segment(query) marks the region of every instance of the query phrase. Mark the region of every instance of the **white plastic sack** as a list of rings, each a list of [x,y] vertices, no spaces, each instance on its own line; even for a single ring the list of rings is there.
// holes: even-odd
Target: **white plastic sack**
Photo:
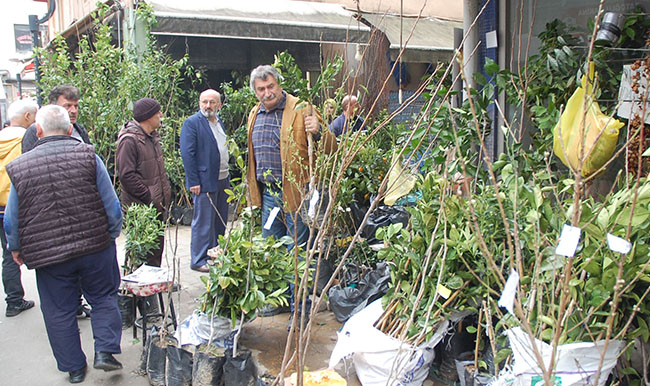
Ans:
[[[353,315],[344,325],[341,331],[337,332],[338,338],[337,343],[332,352],[328,367],[333,368],[341,359],[351,356],[355,367],[356,373],[362,385],[367,386],[378,386],[393,385],[416,386],[421,385],[428,375],[430,365],[434,358],[434,347],[442,339],[448,327],[448,321],[442,322],[431,340],[417,347],[406,344],[379,331],[373,325],[383,312],[380,298],[359,312]]]
[[[211,332],[210,320],[209,316],[196,310],[192,314],[183,321],[178,327],[174,335],[181,346],[188,344],[198,346],[202,344],[207,344],[209,340]],[[241,324],[237,322],[235,328],[232,327],[232,320],[221,317],[214,317],[212,321],[213,335],[212,343],[218,347],[232,348],[233,344],[233,339]]]
[[[597,385],[603,386],[617,361],[617,357],[624,345],[625,342],[610,340],[604,355],[602,366],[600,366],[601,355],[603,351],[605,341],[574,343],[557,346],[555,377],[554,384],[564,386],[593,385],[599,365],[601,369]],[[512,369],[514,380],[511,386],[527,386],[544,385],[542,372],[537,363],[529,336],[521,328],[517,327],[506,331],[513,352],[514,362]],[[546,367],[550,362],[553,347],[535,338],[535,344],[542,356]]]

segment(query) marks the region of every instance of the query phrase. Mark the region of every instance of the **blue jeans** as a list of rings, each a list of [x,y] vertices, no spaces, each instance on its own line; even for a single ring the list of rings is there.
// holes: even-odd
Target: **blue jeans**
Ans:
[[[265,187],[262,188],[262,237],[268,237],[272,236],[277,239],[286,236],[291,237],[294,241],[286,247],[291,251],[295,245],[305,247],[309,239],[310,230],[303,222],[298,212],[291,212],[285,213],[283,209],[282,190]],[[279,207],[280,211],[275,218],[269,230],[265,227],[271,212],[275,207]],[[290,304],[292,313],[295,308],[294,283],[289,283],[290,299]],[[306,307],[305,311],[308,313],[311,307],[311,299],[307,298]]]

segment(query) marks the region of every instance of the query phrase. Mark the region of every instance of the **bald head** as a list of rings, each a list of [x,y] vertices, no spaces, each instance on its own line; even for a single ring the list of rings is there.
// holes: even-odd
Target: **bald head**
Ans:
[[[216,121],[216,115],[221,108],[221,98],[219,93],[215,90],[211,89],[207,89],[200,94],[199,103],[199,107],[202,114],[209,120],[213,122]]]
[[[357,97],[353,95],[346,95],[343,99],[341,103],[343,109],[346,115],[350,115],[354,114],[357,106]]]

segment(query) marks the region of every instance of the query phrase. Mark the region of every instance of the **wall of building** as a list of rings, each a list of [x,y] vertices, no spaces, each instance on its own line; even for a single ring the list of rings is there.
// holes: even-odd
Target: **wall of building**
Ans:
[[[537,37],[545,28],[546,24],[555,19],[559,19],[568,25],[577,29],[577,34],[583,36],[588,42],[588,23],[593,22],[598,10],[600,0],[551,0],[534,2],[537,6],[532,8],[530,2],[522,2],[518,0],[501,0],[507,3],[506,19],[507,33],[502,37],[506,46],[507,64],[512,58],[513,68],[519,67],[519,62],[538,51],[540,43]],[[604,6],[605,12],[610,11],[624,13],[632,12],[636,6],[641,6],[646,12],[650,12],[650,0],[607,0]],[[528,48],[528,40],[530,36],[530,45]]]
[[[0,13],[0,36],[4,37],[0,41],[0,125],[6,121],[6,112],[9,104],[18,99],[35,95],[34,75],[32,71],[19,76],[22,80],[19,85],[16,74],[21,74],[23,69],[32,56],[32,39],[29,30],[29,15],[35,15],[41,18],[47,13],[47,4],[42,2],[36,2],[29,0],[13,2],[10,7],[5,4]],[[43,36],[47,36],[47,30],[43,30]]]

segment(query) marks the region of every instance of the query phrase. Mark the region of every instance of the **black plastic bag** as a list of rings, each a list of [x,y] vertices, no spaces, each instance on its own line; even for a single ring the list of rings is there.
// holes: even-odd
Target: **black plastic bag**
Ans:
[[[389,269],[387,263],[378,263],[376,269],[369,272],[363,276],[355,286],[350,286],[342,287],[338,285],[331,287],[328,293],[330,306],[337,320],[342,323],[346,321],[353,315],[364,308],[370,303],[386,294],[390,277]]]
[[[160,314],[160,310],[159,306],[158,295],[154,294],[155,295],[151,295],[137,298],[137,306],[139,311],[141,315],[149,315],[150,317],[156,314]]]
[[[363,230],[363,236],[369,244],[376,244],[381,242],[376,237],[376,233],[377,229],[394,224],[400,223],[407,227],[409,219],[409,213],[404,207],[398,206],[382,206],[377,207],[369,217]]]
[[[166,352],[167,361],[166,366],[166,372],[167,386],[190,386],[192,383],[193,354],[173,344],[168,344]],[[173,339],[173,343],[177,344],[175,339]]]
[[[117,297],[119,311],[120,311],[122,329],[126,329],[132,326],[135,320],[134,305],[135,299],[133,295],[129,294],[124,294],[118,293],[118,299]]]
[[[324,258],[321,258],[318,271],[318,277],[316,277],[316,270],[313,271],[314,279],[314,284],[316,287],[316,292],[317,296],[320,296],[325,286],[328,282],[332,276],[334,272],[334,267],[330,261]]]
[[[146,371],[149,381],[150,385],[155,386],[165,386],[166,349],[167,343],[161,341],[160,337],[157,333],[152,335],[147,339],[148,353],[147,352]]]
[[[222,385],[223,381],[223,367],[225,363],[225,356],[215,356],[201,351],[197,351],[194,356],[192,371],[192,386],[201,386]]]
[[[223,374],[224,386],[255,386],[260,384],[257,375],[257,370],[250,351],[246,350],[239,350],[237,357],[232,357],[232,350],[227,350],[225,354],[225,362],[223,368]]]

